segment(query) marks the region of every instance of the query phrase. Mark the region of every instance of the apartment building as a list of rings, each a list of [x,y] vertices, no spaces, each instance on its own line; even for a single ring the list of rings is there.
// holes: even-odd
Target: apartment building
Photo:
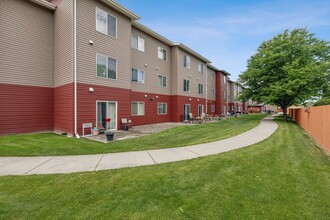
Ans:
[[[122,129],[121,118],[131,119],[135,125],[166,122],[176,122],[188,120],[189,113],[198,116],[204,112],[210,114],[223,114],[228,111],[227,89],[229,74],[210,65],[211,61],[181,43],[175,43],[137,22],[138,16],[114,1],[108,0],[3,0],[0,4],[0,28],[1,32],[0,57],[0,134],[21,133],[41,131],[55,131],[82,135],[83,123],[92,123],[94,127],[99,123],[108,130]]]
[[[229,101],[228,102],[229,111],[227,111],[231,113],[242,112],[246,112],[247,110],[247,102],[242,102],[237,99],[237,98],[244,88],[238,83],[231,80],[228,80],[228,84],[227,88],[228,96],[227,96]]]

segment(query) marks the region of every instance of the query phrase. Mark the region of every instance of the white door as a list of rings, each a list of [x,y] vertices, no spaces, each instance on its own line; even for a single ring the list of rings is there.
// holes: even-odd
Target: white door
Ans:
[[[198,116],[201,116],[203,112],[203,105],[198,105]]]
[[[117,103],[115,102],[97,102],[97,124],[101,123],[104,129],[105,128],[107,130],[116,130],[117,128]],[[110,123],[108,120],[106,119],[110,119]]]
[[[184,121],[185,121],[189,120],[190,106],[190,104],[184,104],[184,118],[183,116]]]

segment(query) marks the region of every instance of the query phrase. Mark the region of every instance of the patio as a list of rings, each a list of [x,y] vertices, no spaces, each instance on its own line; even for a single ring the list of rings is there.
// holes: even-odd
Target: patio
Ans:
[[[176,127],[181,126],[189,126],[194,124],[186,123],[181,123],[167,122],[165,123],[161,123],[145,125],[137,126],[133,126],[133,130],[131,129],[127,131],[120,130],[112,131],[114,134],[114,140],[122,140],[139,137],[143,136],[160,132],[167,129]],[[105,134],[100,134],[98,135],[85,137],[85,138],[100,142],[107,143],[106,137]]]

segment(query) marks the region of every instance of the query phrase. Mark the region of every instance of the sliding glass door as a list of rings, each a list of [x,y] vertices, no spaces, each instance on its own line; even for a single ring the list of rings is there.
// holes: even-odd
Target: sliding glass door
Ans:
[[[97,120],[97,124],[101,124],[106,130],[116,130],[117,128],[117,103],[115,102],[104,102],[100,101],[98,102],[97,103],[97,117],[96,115]],[[110,120],[110,121],[108,120],[109,118]]]

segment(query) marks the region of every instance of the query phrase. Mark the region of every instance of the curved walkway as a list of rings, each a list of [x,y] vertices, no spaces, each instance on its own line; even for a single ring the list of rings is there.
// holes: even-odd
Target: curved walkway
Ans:
[[[79,172],[104,170],[157,164],[185,160],[211,155],[217,154],[252,145],[262,141],[271,136],[276,130],[278,126],[272,116],[266,118],[261,121],[260,125],[248,131],[233,137],[210,143],[202,144],[191,146],[164,149],[141,151],[117,153],[90,155],[64,156],[25,157],[0,157],[0,176],[13,175],[51,174],[70,173]]]

